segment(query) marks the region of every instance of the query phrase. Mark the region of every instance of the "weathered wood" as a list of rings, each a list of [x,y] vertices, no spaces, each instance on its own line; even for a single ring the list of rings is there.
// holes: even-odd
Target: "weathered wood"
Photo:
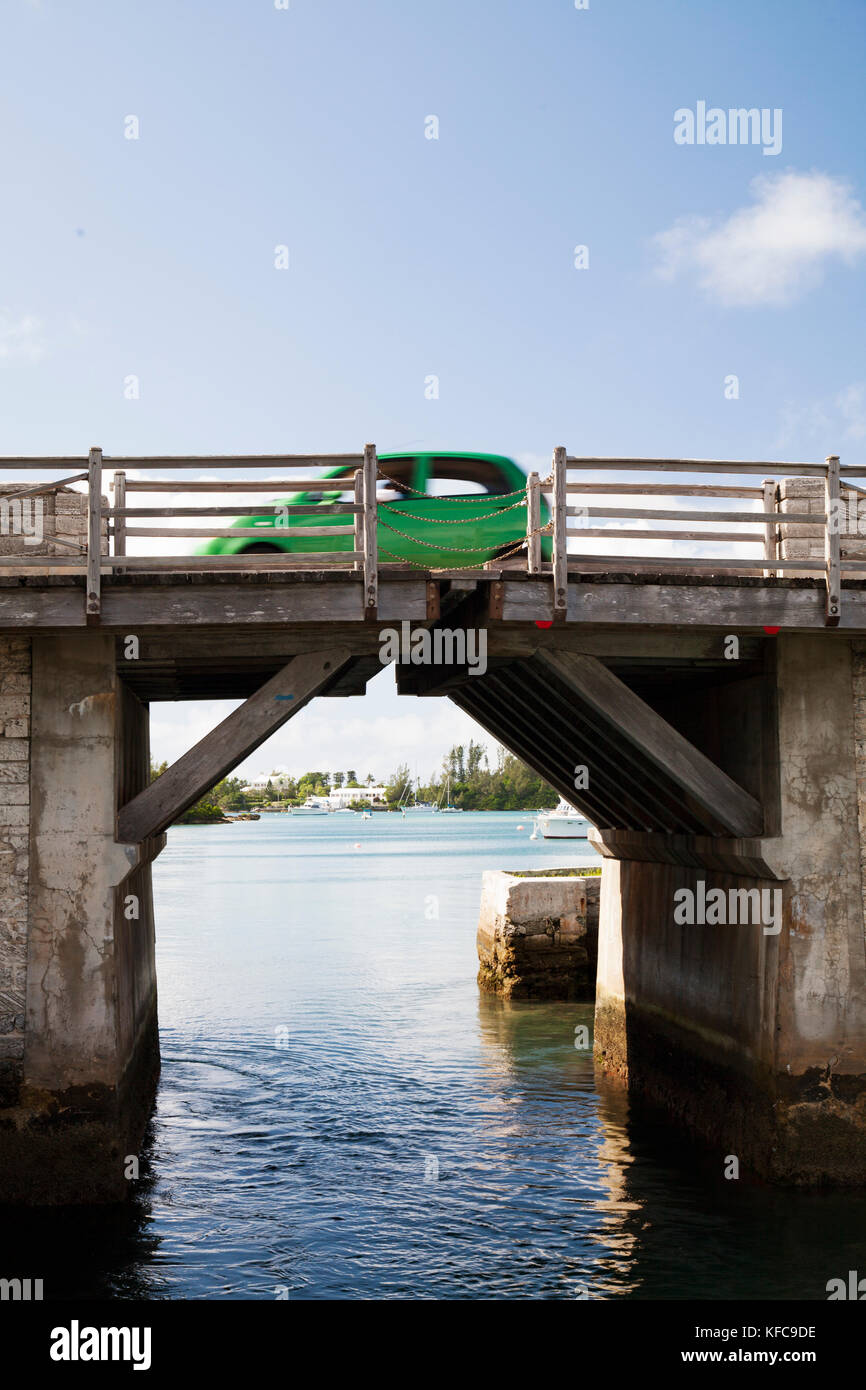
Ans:
[[[103,518],[116,518],[121,516],[127,519],[156,518],[197,518],[214,516],[235,517],[248,514],[250,509],[241,504],[235,506],[189,507],[164,508],[158,507],[139,507],[119,509],[115,507],[103,508]],[[323,503],[296,506],[283,503],[262,503],[255,506],[255,515],[280,515],[288,509],[294,515],[328,516],[333,515],[355,515],[363,512],[363,507],[350,503]]]
[[[553,475],[553,496],[552,511],[553,533],[553,600],[554,620],[558,615],[564,616],[567,606],[567,561],[566,508],[566,449],[561,446],[554,449],[552,469]]]
[[[305,490],[334,491],[345,491],[347,479],[341,478],[319,478],[310,479],[269,479],[264,481],[256,479],[216,481],[191,481],[165,480],[149,481],[128,479],[127,491],[144,492],[215,493],[240,493],[269,492],[279,494],[284,491],[295,493]],[[201,466],[206,466],[206,460]]]
[[[567,527],[567,535],[578,537],[614,539],[643,539],[647,540],[670,539],[693,541],[713,541],[729,543],[760,542],[764,539],[762,531],[721,532],[684,531],[649,529],[623,529],[611,527]]]
[[[308,567],[319,569],[328,565],[347,567],[359,554],[353,551],[331,551],[298,553],[276,551],[268,553],[225,555],[177,555],[125,556],[119,561],[112,557],[102,557],[102,569],[146,570],[161,571],[233,570],[237,571],[279,569],[293,570]]]
[[[223,468],[227,469],[284,467],[289,468],[329,468],[360,466],[362,461],[360,453],[339,453],[337,454],[209,455],[160,456],[154,455],[132,456],[111,455],[105,460],[113,467],[148,469]],[[7,465],[0,459],[0,468]]]
[[[824,476],[824,466],[819,463],[794,463],[748,462],[724,460],[671,459],[634,459],[577,457],[569,456],[567,463],[568,469],[602,469],[608,471],[671,471],[691,473],[716,473],[729,472],[751,474],[768,474],[775,469],[779,470],[781,476]],[[866,470],[855,470],[866,477]]]
[[[777,547],[777,531],[775,519],[767,520],[764,529],[764,550],[766,565],[764,572],[764,578],[774,578]],[[773,479],[765,479],[763,485],[763,511],[765,516],[776,517],[776,485]]]
[[[109,516],[113,516],[114,552],[115,556],[123,556],[126,552],[126,488],[127,474],[121,470],[114,473],[113,487],[115,507],[109,510]]]
[[[363,559],[365,594],[365,616],[371,620],[375,619],[378,605],[377,540],[378,511],[376,494],[377,489],[378,464],[375,444],[367,444],[364,451],[363,468],[364,540],[364,550]]]
[[[735,836],[760,835],[763,829],[763,810],[757,801],[659,715],[595,657],[573,653],[555,653],[547,651],[536,655],[535,662],[559,678],[606,721],[614,725],[619,736],[627,740],[700,806]]]
[[[287,527],[278,525],[271,527],[204,527],[182,526],[169,528],[129,526],[126,533],[132,537],[169,538],[176,537],[209,539],[218,538],[254,538],[267,540],[272,535],[282,538],[328,537],[354,534],[354,525]]]
[[[825,491],[825,552],[826,574],[826,620],[828,626],[838,626],[841,612],[841,579],[840,566],[841,556],[838,517],[840,490],[840,461],[838,456],[828,456],[826,460]],[[831,525],[830,519],[835,516],[837,524]]]
[[[624,627],[586,627],[579,623],[541,630],[503,623],[488,629],[488,658],[505,658],[531,655],[540,650],[571,651],[599,656],[607,663],[611,661],[631,666],[707,668],[730,670],[730,661],[725,655],[725,634],[718,632],[647,630]],[[763,634],[743,633],[740,638],[739,670],[746,663],[759,661],[766,639]]]
[[[655,570],[668,573],[689,570],[712,570],[729,569],[751,574],[761,572],[764,559],[752,560],[748,557],[730,558],[651,556],[579,554],[572,552],[568,554],[570,573],[588,566],[602,565],[611,572],[623,572],[627,569],[638,571]],[[813,572],[820,570],[820,560],[777,560],[776,565],[777,570]]]
[[[694,583],[666,582],[664,575],[657,582],[613,581],[607,577],[568,580],[568,619],[582,630],[586,625],[624,627],[719,629],[728,632],[752,628],[757,631],[769,625],[788,631],[824,629],[824,584],[819,579],[803,588],[788,588],[782,580],[771,584],[712,583],[700,578]],[[550,617],[547,585],[504,579],[502,617],[505,623],[522,622],[530,624]],[[848,591],[841,626],[847,631],[858,632],[866,626],[866,591]]]
[[[90,450],[88,469],[88,503],[87,579],[85,611],[89,622],[98,623],[100,611],[101,519],[102,449],[94,448]]]
[[[527,565],[530,573],[541,573],[541,544],[540,531],[541,523],[540,500],[540,480],[537,472],[532,472],[528,475],[527,484]]]
[[[771,520],[775,522],[778,518],[776,512],[736,512],[684,509],[591,507],[566,507],[566,515],[636,519],[648,519],[717,522],[765,523]],[[785,523],[818,525],[824,523],[825,513],[785,513],[781,514]]]
[[[76,482],[88,480],[88,473],[85,471],[43,484],[31,486],[14,493],[4,493],[2,498],[5,502],[44,495],[49,495]]]
[[[362,568],[364,547],[364,480],[363,469],[355,471],[353,488],[354,502],[354,549],[356,557],[352,567],[357,570]]]
[[[121,843],[137,843],[166,829],[211,787],[224,777],[294,715],[344,668],[351,659],[349,651],[340,647],[296,657],[152,783],[118,812],[117,837]]]
[[[748,498],[762,498],[764,489],[760,487],[714,485],[707,484],[693,485],[630,483],[584,483],[568,482],[566,488],[567,494],[629,495],[668,496],[682,496]]]

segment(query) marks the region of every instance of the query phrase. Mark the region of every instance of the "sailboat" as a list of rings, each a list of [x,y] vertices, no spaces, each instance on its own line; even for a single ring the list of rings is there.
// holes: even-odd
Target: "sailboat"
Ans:
[[[450,801],[450,775],[446,777],[446,783],[444,791],[440,796],[439,802],[433,807],[433,811],[440,814],[459,813],[463,813],[463,808],[454,806]],[[442,803],[444,797],[445,804]]]
[[[426,802],[419,802],[417,798],[417,775],[413,784],[409,782],[398,805],[404,817],[407,811],[427,811],[436,810],[437,808]],[[412,793],[413,800],[410,802],[408,798],[410,790]]]

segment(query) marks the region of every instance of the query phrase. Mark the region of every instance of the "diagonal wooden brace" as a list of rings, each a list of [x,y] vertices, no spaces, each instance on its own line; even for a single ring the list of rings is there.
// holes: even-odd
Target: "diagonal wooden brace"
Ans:
[[[118,813],[117,839],[124,844],[134,844],[159,834],[200,798],[203,793],[224,777],[329,684],[351,659],[351,653],[344,647],[298,655],[293,659],[157,779],[125,805]]]
[[[683,795],[708,811],[735,837],[751,837],[763,834],[763,808],[756,800],[674,728],[594,656],[582,654],[543,652],[536,654],[535,662],[550,671],[575,691],[575,695],[602,716],[646,760],[681,788]]]

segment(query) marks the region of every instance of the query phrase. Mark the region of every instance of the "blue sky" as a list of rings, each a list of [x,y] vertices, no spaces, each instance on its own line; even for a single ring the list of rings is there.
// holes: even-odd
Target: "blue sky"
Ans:
[[[158,452],[302,451],[433,446],[498,451],[535,464],[562,442],[574,453],[802,459],[838,452],[846,463],[866,463],[866,372],[862,348],[866,251],[863,61],[866,50],[866,6],[859,0],[713,0],[591,0],[587,11],[568,0],[444,0],[432,6],[385,0],[292,0],[287,11],[266,0],[80,1],[3,0],[0,169],[3,189],[0,384],[5,453]],[[356,765],[349,748],[368,736],[372,772],[385,772],[392,747],[409,753],[420,720],[429,764],[468,723],[445,703],[392,701],[386,672],[365,704],[348,702],[336,741],[311,707],[253,762],[297,763]],[[673,112],[697,105],[782,109],[782,152],[770,157],[756,145],[676,145]],[[155,752],[172,757],[204,730],[212,714],[201,706],[155,711]],[[589,246],[589,269],[574,269],[575,245]],[[274,246],[288,246],[289,270],[274,269]],[[424,398],[427,375],[439,376],[439,400]],[[123,397],[128,375],[139,377],[140,399]],[[724,378],[739,377],[739,399],[725,399]],[[438,117],[439,139],[425,139],[427,116]],[[124,138],[129,115],[139,120],[139,139]]]

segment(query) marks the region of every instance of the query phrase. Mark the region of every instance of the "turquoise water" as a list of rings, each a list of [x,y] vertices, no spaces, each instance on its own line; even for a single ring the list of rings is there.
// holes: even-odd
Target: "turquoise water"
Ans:
[[[3,1225],[7,1265],[46,1272],[46,1296],[267,1299],[278,1298],[826,1298],[825,1282],[865,1263],[866,1197],[840,1194],[796,1194],[723,1179],[668,1128],[631,1115],[621,1089],[595,1080],[591,1055],[574,1050],[574,1026],[593,1021],[588,1004],[506,1004],[478,995],[475,939],[482,870],[597,862],[585,842],[530,842],[531,814],[407,815],[262,818],[259,822],[173,828],[154,868],[163,1070],[144,1180],[129,1210],[12,1215]]]

